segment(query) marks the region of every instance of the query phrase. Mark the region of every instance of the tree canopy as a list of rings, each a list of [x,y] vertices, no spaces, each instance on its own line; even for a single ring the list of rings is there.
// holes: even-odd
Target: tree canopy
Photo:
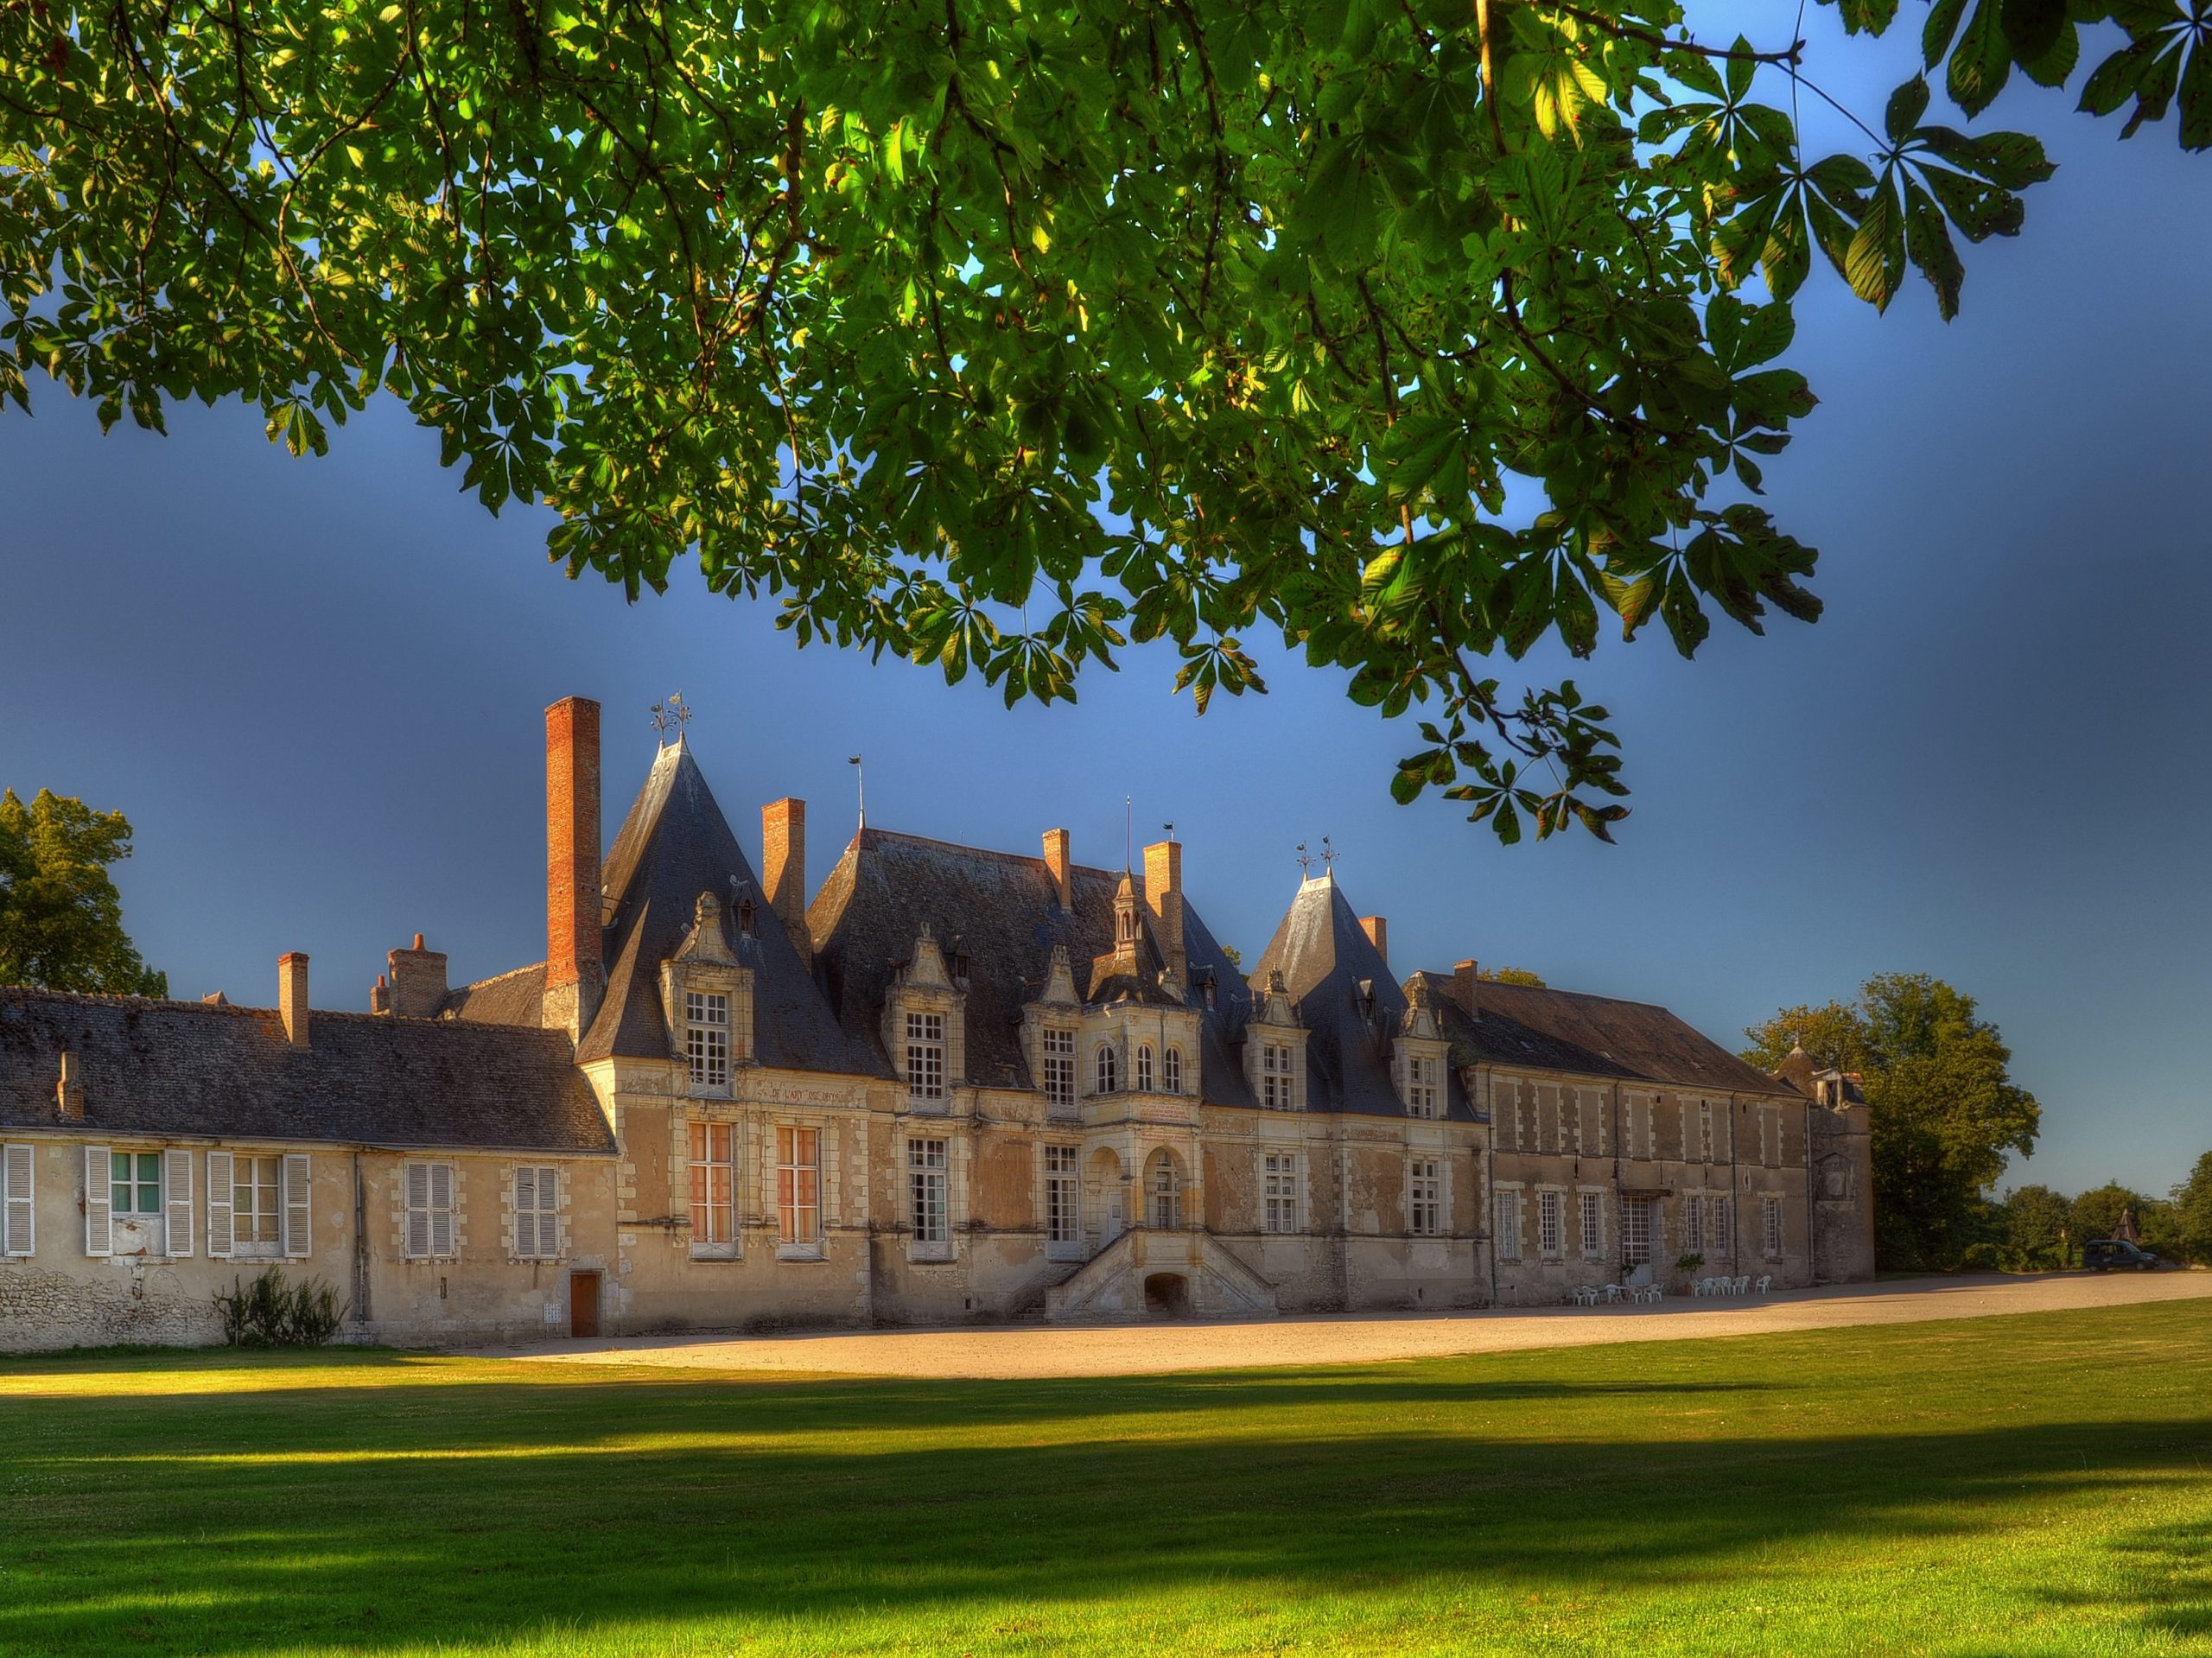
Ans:
[[[167,996],[167,975],[147,968],[123,927],[120,899],[108,867],[131,855],[131,827],[121,813],[93,811],[79,800],[41,791],[27,806],[10,790],[0,793],[0,983],[86,993]]]
[[[1818,1067],[1859,1074],[1868,1104],[1878,1261],[1900,1269],[1956,1266],[1976,1239],[1983,1195],[2001,1176],[2010,1154],[2031,1153],[2040,1126],[2041,1106],[2009,1076],[2010,1051],[1994,1025],[1979,1017],[1974,1000],[1929,975],[1888,974],[1867,979],[1853,1002],[1788,1008],[1746,1031],[1745,1060],[1772,1070],[1800,1044]]]
[[[27,407],[34,372],[156,429],[171,399],[243,397],[294,451],[316,450],[372,395],[401,398],[485,504],[549,503],[552,558],[639,594],[692,556],[715,591],[776,598],[793,633],[982,675],[1012,701],[1072,697],[1078,673],[1130,641],[1171,640],[1194,700],[1262,688],[1247,639],[1268,628],[1385,714],[1423,716],[1394,791],[1444,791],[1509,842],[1579,824],[1608,839],[1626,792],[1609,715],[1567,682],[1520,691],[1487,671],[1551,637],[1586,657],[1605,623],[1694,652],[1718,617],[1757,632],[1774,612],[1811,621],[1814,555],[1758,505],[1762,471],[1815,400],[1786,355],[1796,296],[1819,262],[1882,308],[1919,271],[1946,318],[1959,306],[1967,244],[2021,229],[2024,191],[2052,171],[2034,137],[1961,127],[2012,85],[2080,86],[2079,106],[2212,144],[2212,60],[2203,0],[1934,0],[1919,22],[1923,64],[1834,155],[1807,148],[1797,111],[1834,104],[1778,5],[1770,39],[1716,39],[1675,0],[946,0],[944,5],[567,0],[234,0],[219,8],[34,0],[0,11],[0,395]],[[1896,25],[1897,0],[1827,0],[1854,35]]]

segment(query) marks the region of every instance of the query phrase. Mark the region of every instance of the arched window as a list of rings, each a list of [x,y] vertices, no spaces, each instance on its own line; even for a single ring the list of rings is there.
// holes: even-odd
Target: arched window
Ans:
[[[1171,1046],[1166,1051],[1164,1061],[1164,1086],[1166,1092],[1178,1095],[1183,1091],[1182,1058],[1179,1048]]]
[[[1154,1052],[1149,1045],[1141,1045],[1136,1051],[1134,1069],[1134,1087],[1139,1092],[1151,1092],[1154,1086]]]
[[[1102,1045],[1096,1052],[1096,1093],[1109,1094],[1117,1091],[1119,1084],[1116,1058],[1111,1046]]]

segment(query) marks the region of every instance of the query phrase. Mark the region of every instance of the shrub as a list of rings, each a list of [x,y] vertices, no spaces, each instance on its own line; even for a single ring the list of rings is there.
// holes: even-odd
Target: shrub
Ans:
[[[316,1278],[291,1286],[281,1269],[270,1267],[251,1282],[234,1278],[232,1291],[217,1293],[213,1300],[222,1320],[226,1343],[241,1347],[308,1346],[325,1344],[335,1336],[347,1310],[327,1283]]]
[[[1963,1256],[1963,1264],[1966,1270],[1980,1272],[1995,1272],[2000,1270],[2003,1265],[2001,1251],[1997,1244],[1986,1241],[1974,1243],[1967,1248]]]
[[[1692,1252],[1680,1256],[1675,1264],[1677,1271],[1686,1275],[1694,1274],[1705,1264],[1705,1258],[1701,1253]]]

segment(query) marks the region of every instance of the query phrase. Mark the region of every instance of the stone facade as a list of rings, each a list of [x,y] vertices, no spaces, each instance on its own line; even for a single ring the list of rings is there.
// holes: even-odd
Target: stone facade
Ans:
[[[306,957],[285,957],[277,1010],[0,993],[0,1347],[214,1338],[213,1295],[266,1261],[338,1287],[355,1339],[444,1343],[702,1329],[1459,1307],[1557,1301],[1585,1284],[1759,1275],[1785,1286],[1872,1275],[1866,1109],[1846,1078],[1758,1072],[1656,1007],[1482,981],[1471,961],[1444,973],[1392,974],[1384,918],[1357,914],[1330,873],[1306,880],[1249,975],[1220,948],[1185,887],[1181,845],[1165,841],[1120,873],[1077,864],[1065,829],[1031,859],[863,828],[810,896],[802,801],[766,806],[758,878],[683,742],[664,746],[602,860],[597,706],[571,697],[547,712],[547,961],[457,988],[421,935],[391,955],[365,1015],[308,1011]],[[146,1203],[99,1248],[98,1163],[122,1152]],[[238,1198],[255,1181],[276,1181],[284,1211],[248,1247],[232,1237]]]

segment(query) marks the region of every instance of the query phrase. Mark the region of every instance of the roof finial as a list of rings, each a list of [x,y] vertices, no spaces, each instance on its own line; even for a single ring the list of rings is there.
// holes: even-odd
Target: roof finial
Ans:
[[[849,758],[849,764],[855,768],[858,791],[859,828],[865,829],[865,804],[864,771],[861,754],[855,753]]]
[[[692,712],[685,702],[683,694],[679,689],[664,702],[653,704],[651,711],[652,721],[662,746],[665,746],[665,734],[672,728],[675,732],[677,745],[681,746],[684,740],[684,731]]]
[[[1125,795],[1125,875],[1133,871],[1133,796]]]
[[[1321,856],[1325,869],[1325,874],[1329,873],[1334,860],[1339,854],[1331,847],[1331,837],[1325,834],[1322,838],[1323,851]]]
[[[1313,860],[1307,852],[1307,845],[1302,842],[1297,844],[1295,860],[1301,870],[1302,878],[1310,879],[1310,867]]]

